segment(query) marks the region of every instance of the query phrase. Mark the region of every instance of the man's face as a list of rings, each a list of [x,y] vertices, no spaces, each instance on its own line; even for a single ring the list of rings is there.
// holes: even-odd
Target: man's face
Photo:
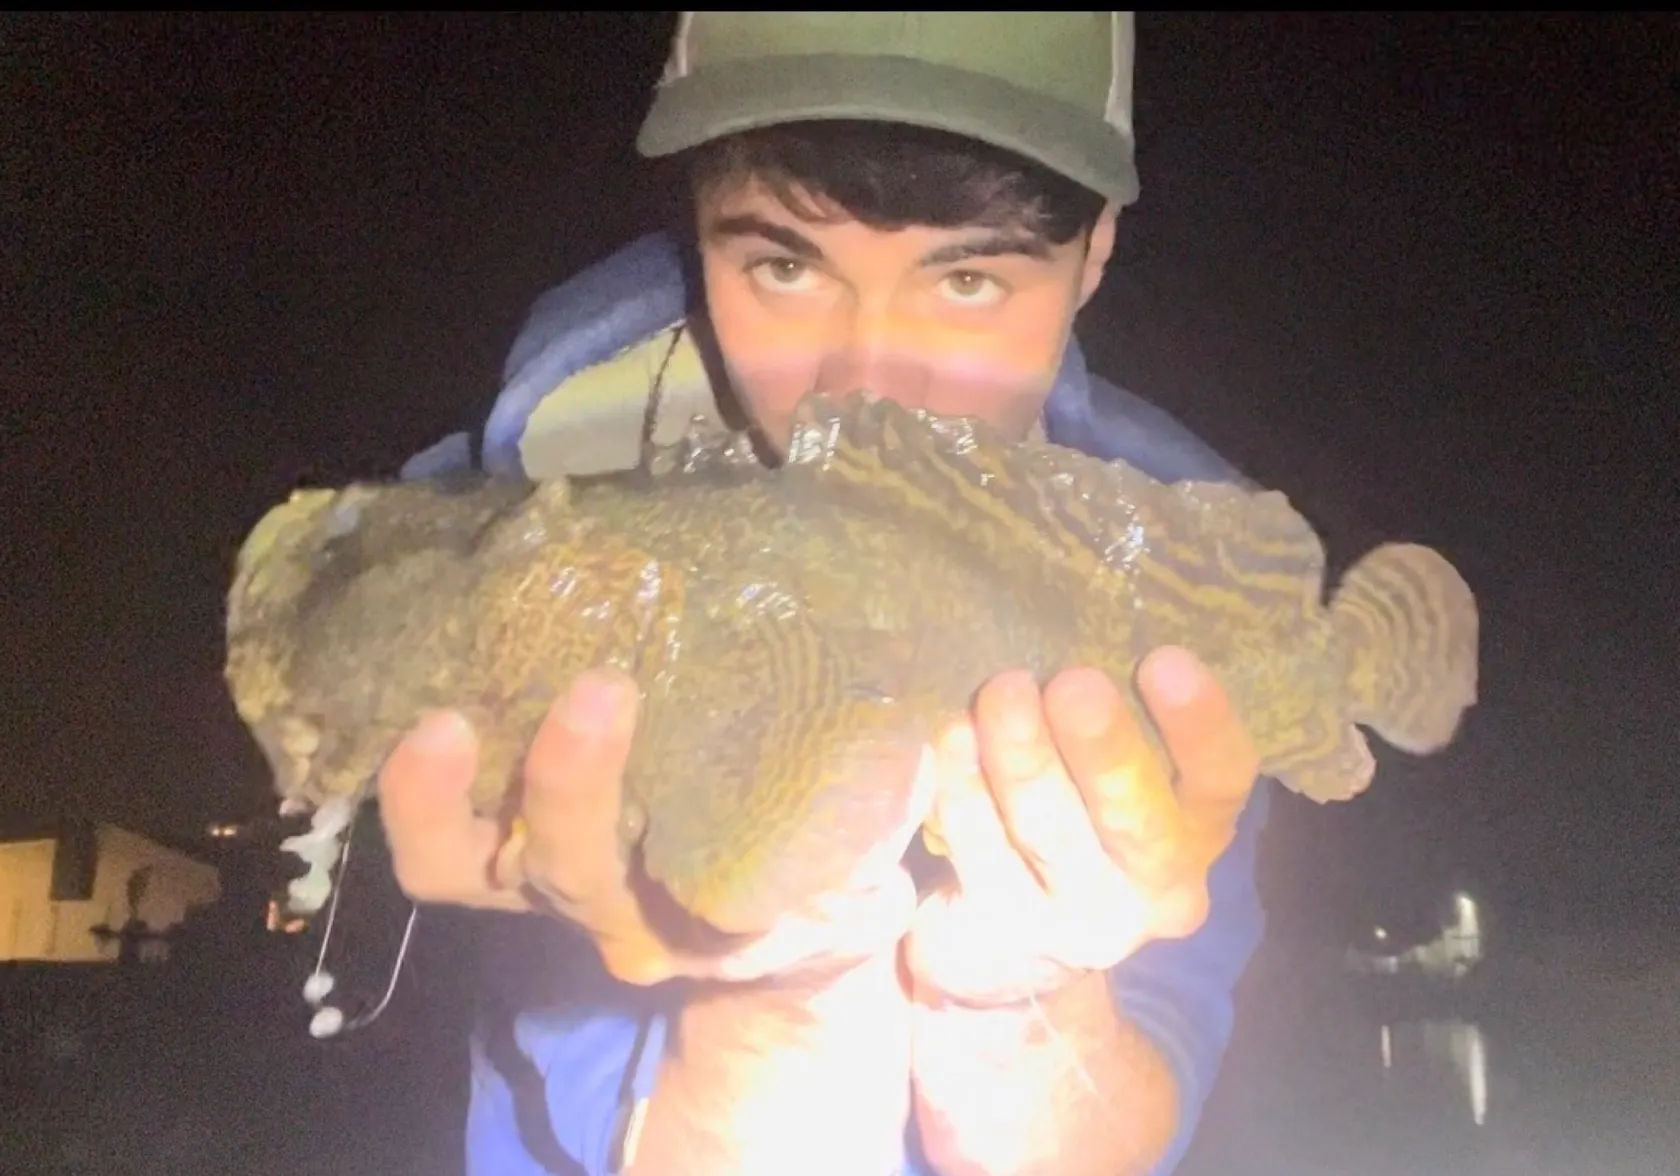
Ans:
[[[1098,283],[1113,245],[1114,210],[1105,211],[1093,234],[1058,246],[1022,231],[975,227],[875,230],[843,215],[823,224],[803,220],[756,182],[717,187],[698,200],[698,234],[711,322],[735,392],[772,445],[785,447],[796,403],[810,391],[840,397],[859,390],[937,414],[978,416],[1014,438],[1027,435],[1053,385],[1076,314]]]

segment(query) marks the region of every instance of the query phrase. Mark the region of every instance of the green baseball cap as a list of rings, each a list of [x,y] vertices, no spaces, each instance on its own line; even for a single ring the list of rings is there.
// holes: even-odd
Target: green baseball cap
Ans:
[[[645,156],[666,156],[735,132],[798,121],[845,118],[903,123],[964,135],[1023,155],[1125,206],[1139,196],[1132,121],[1133,13],[1099,12],[684,12],[638,147]]]

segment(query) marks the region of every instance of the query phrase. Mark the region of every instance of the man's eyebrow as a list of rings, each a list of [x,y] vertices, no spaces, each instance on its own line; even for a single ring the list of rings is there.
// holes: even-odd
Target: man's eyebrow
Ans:
[[[920,258],[920,264],[925,267],[945,266],[978,259],[1012,256],[1022,256],[1035,260],[1050,260],[1051,252],[1047,242],[1040,236],[1015,233],[997,235],[939,247]]]
[[[775,245],[796,257],[811,261],[820,261],[824,259],[823,251],[812,241],[796,231],[752,214],[741,214],[718,217],[708,225],[707,236],[714,238],[758,237]]]

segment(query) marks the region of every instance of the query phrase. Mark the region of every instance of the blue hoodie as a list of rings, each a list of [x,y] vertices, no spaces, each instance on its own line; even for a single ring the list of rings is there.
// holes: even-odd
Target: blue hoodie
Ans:
[[[487,1001],[472,1043],[472,1097],[466,1134],[469,1176],[609,1175],[615,1171],[613,1152],[629,1104],[650,1091],[672,1009],[665,991],[633,988],[610,979],[579,932],[558,924],[520,917],[489,950]],[[548,399],[575,390],[579,415],[598,409],[576,377],[635,355],[650,340],[670,338],[684,319],[689,298],[675,244],[657,235],[641,239],[539,299],[509,354],[501,393],[478,436],[456,434],[410,460],[404,476],[427,476],[479,462],[488,471],[546,476],[548,470],[526,469],[533,415],[547,401],[544,420],[572,413],[573,402]],[[1156,1173],[1170,1174],[1182,1159],[1231,1037],[1234,988],[1262,935],[1264,918],[1255,883],[1256,848],[1268,804],[1268,785],[1262,780],[1239,823],[1233,843],[1210,872],[1210,913],[1202,928],[1186,939],[1153,943],[1111,971],[1111,991],[1122,1013],[1157,1044],[1178,1079],[1181,1129]],[[1239,480],[1238,473],[1170,416],[1088,372],[1078,342],[1071,342],[1043,416],[1048,439],[1105,459],[1122,459],[1160,479]],[[908,1137],[905,1173],[931,1173]],[[652,361],[630,370],[651,372]]]

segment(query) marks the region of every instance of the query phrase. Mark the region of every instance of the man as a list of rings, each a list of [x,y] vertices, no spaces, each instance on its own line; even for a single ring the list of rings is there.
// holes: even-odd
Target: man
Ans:
[[[1217,687],[1184,651],[1161,650],[1144,664],[1138,683],[1171,759],[1164,762],[1126,716],[1117,684],[1077,667],[1041,687],[1026,673],[1003,674],[980,693],[972,715],[920,761],[873,764],[936,784],[954,879],[918,899],[900,862],[875,863],[849,890],[732,952],[678,951],[650,930],[616,850],[619,778],[634,725],[635,689],[605,671],[582,677],[532,746],[517,831],[473,819],[464,797],[475,766],[471,732],[456,715],[431,716],[393,756],[381,778],[381,805],[401,882],[416,900],[562,915],[562,920],[518,919],[496,964],[502,1004],[475,1040],[468,1168],[475,1174],[630,1171],[638,1174],[1137,1173],[1170,1171],[1181,1157],[1230,1035],[1232,989],[1262,931],[1252,863],[1265,805],[1253,751]],[[1120,208],[1137,198],[1131,122],[1131,14],[1127,13],[685,13],[640,145],[645,155],[685,157],[694,215],[678,237],[646,239],[541,299],[509,357],[504,388],[479,438],[485,468],[540,477],[632,467],[648,440],[673,441],[695,414],[750,423],[771,453],[787,442],[793,406],[806,391],[870,393],[1129,461],[1165,479],[1235,475],[1172,420],[1087,373],[1071,325],[1104,274]],[[470,460],[468,440],[456,436],[410,463],[417,476]]]

